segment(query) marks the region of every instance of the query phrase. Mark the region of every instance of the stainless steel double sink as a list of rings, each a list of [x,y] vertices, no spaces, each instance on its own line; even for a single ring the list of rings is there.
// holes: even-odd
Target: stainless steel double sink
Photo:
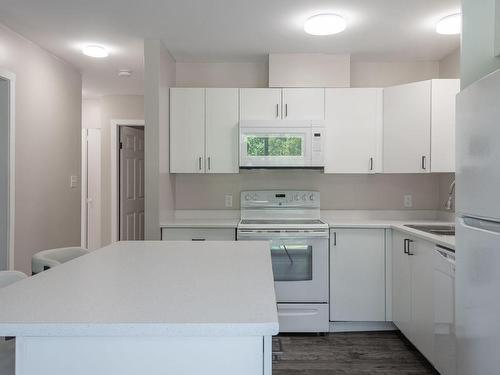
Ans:
[[[406,227],[422,231],[428,233],[436,235],[440,235],[453,236],[455,235],[455,226],[453,225],[405,225]]]

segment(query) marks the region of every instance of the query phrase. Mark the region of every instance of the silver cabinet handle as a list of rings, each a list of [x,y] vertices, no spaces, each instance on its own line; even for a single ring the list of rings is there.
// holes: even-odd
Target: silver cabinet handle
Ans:
[[[276,118],[279,118],[279,104],[276,104]]]
[[[370,171],[373,171],[374,167],[374,161],[373,157],[370,157]]]
[[[199,170],[202,170],[202,158],[201,156],[198,158],[198,162]]]
[[[209,157],[207,158],[208,170],[211,170],[211,157]]]
[[[408,254],[408,247],[409,239],[404,239],[403,248],[404,253],[407,254]]]
[[[336,232],[332,233],[334,234],[333,245],[336,246],[337,246],[337,234]]]
[[[421,166],[423,170],[426,170],[426,156],[424,156],[426,155],[422,156],[421,162]]]
[[[288,106],[289,105],[285,104],[285,119],[288,115]]]

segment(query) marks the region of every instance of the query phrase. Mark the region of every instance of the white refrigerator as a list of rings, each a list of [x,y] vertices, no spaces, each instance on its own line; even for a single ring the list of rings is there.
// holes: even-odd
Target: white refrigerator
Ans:
[[[456,234],[456,323],[457,349],[457,371],[459,375],[500,375],[500,70],[487,76],[464,89],[457,97],[457,118],[456,139],[457,143],[456,204],[457,219]]]

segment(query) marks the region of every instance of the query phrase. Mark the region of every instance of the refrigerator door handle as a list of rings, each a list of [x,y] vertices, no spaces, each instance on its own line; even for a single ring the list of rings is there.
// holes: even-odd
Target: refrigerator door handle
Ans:
[[[500,222],[471,217],[466,216],[459,219],[461,221],[462,225],[474,229],[488,231],[496,234],[500,234]]]

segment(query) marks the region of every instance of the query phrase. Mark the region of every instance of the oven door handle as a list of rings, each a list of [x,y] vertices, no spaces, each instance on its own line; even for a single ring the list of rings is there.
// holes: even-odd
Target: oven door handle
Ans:
[[[260,240],[267,241],[276,239],[285,240],[299,240],[322,239],[328,239],[329,235],[328,230],[323,231],[313,232],[283,232],[279,231],[273,232],[265,232],[261,231],[257,232],[247,231],[238,231],[237,236],[238,240]]]

